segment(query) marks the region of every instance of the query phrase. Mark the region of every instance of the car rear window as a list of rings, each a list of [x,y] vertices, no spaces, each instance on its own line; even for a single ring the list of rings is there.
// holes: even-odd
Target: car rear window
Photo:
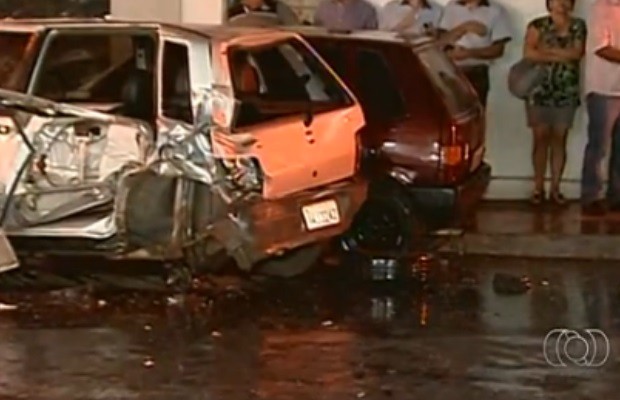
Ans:
[[[442,51],[433,45],[418,52],[418,57],[429,75],[433,83],[440,91],[449,109],[450,113],[454,115],[470,111],[477,103],[477,99],[475,94],[466,80],[458,72],[456,67]]]
[[[388,120],[394,120],[403,116],[406,112],[406,108],[404,100],[398,86],[398,82],[388,62],[380,52],[368,49],[363,49],[358,51],[356,58],[356,63],[359,69],[358,88],[358,94],[365,112],[369,119]]]

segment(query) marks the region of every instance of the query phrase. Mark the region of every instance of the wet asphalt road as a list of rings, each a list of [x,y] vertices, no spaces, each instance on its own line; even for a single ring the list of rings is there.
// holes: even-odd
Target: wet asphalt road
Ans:
[[[441,400],[488,399],[618,399],[620,327],[620,270],[614,265],[487,259],[466,259],[448,263],[430,262],[412,280],[380,284],[364,282],[346,270],[327,268],[297,281],[251,281],[238,277],[217,277],[214,286],[190,295],[172,297],[154,293],[94,293],[86,288],[40,293],[5,295],[2,301],[18,308],[0,311],[0,399],[166,399],[214,399],[219,400],[264,399],[411,399],[432,398]],[[548,366],[541,347],[546,333],[554,327],[603,329],[611,341],[611,356],[601,368]]]

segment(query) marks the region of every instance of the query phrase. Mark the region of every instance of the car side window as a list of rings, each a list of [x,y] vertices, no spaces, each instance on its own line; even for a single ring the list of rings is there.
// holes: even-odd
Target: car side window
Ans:
[[[237,48],[230,52],[230,67],[236,98],[241,101],[241,109],[235,125],[236,128],[257,124],[284,117],[311,113],[316,114],[351,105],[352,100],[334,76],[302,42],[296,40],[288,39],[269,45],[251,48]]]
[[[164,45],[162,73],[162,113],[165,117],[189,123],[193,123],[193,113],[191,99],[191,87],[189,63],[189,50],[186,45],[167,41]]]
[[[61,33],[51,39],[50,45],[44,55],[34,90],[35,95],[59,102],[111,103],[122,103],[122,90],[124,82],[124,78],[132,68],[134,54],[131,34],[74,33],[76,34]]]
[[[381,53],[377,51],[366,49],[360,49],[356,56],[356,64],[359,70],[357,86],[360,99],[366,115],[371,119],[384,121],[397,119],[405,115],[406,109],[405,103],[399,88],[397,80],[389,66],[389,64]]]

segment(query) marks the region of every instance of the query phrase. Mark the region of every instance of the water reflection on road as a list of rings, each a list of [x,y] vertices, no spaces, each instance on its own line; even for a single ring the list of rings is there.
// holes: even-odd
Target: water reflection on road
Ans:
[[[431,266],[426,283],[414,282],[374,285],[362,283],[332,270],[295,282],[266,282],[240,294],[239,290],[213,297],[202,294],[166,300],[153,296],[109,295],[72,292],[69,299],[47,295],[38,300],[22,300],[17,310],[0,312],[0,398],[15,399],[296,399],[412,399],[416,398],[455,399],[617,399],[619,328],[620,272],[606,265],[507,261],[497,260],[462,260],[456,264]],[[613,354],[602,369],[548,367],[541,351],[545,334],[553,327],[600,328],[610,336]],[[499,293],[494,281],[498,272],[528,278],[532,289],[510,295]]]

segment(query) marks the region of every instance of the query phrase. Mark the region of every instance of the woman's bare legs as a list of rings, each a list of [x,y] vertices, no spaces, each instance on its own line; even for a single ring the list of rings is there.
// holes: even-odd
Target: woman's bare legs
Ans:
[[[550,196],[551,200],[559,204],[563,204],[565,199],[561,192],[560,187],[563,174],[566,162],[566,142],[568,130],[567,128],[557,127],[552,130],[550,139],[551,157],[551,187]]]
[[[531,201],[537,204],[543,202],[545,189],[544,184],[548,160],[548,155],[552,133],[552,131],[549,126],[540,125],[532,129],[533,133],[533,144],[532,157],[534,172],[534,192]]]

